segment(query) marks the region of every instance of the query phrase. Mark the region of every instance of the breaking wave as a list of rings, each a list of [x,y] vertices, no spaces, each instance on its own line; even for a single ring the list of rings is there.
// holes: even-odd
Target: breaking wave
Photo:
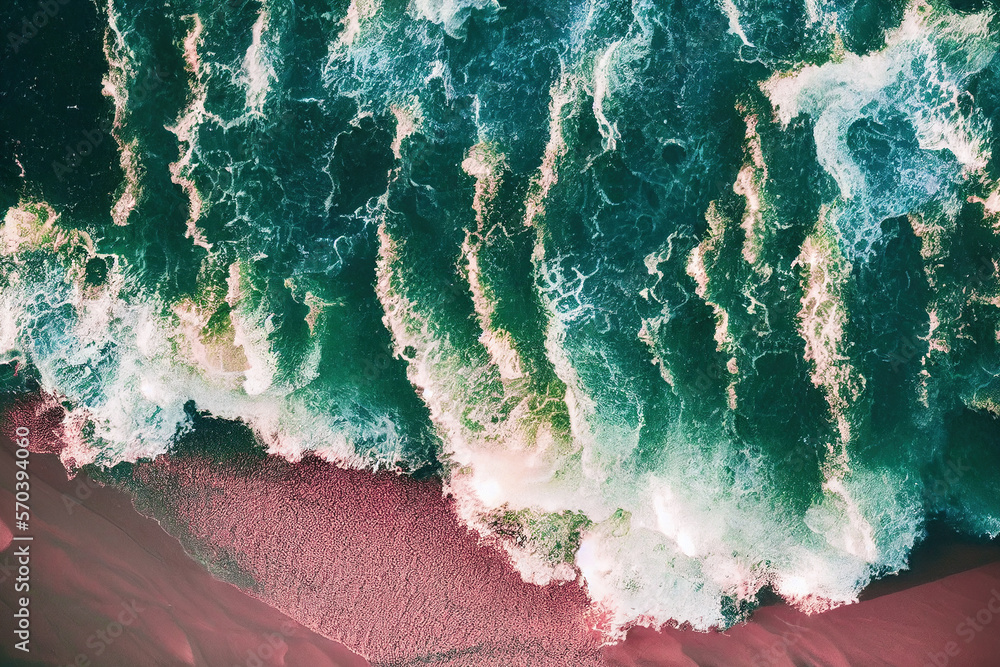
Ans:
[[[702,0],[680,4],[592,1],[505,3],[494,0],[353,0],[349,5],[279,0],[153,4],[107,2],[103,90],[121,178],[110,210],[91,217],[47,201],[45,177],[16,193],[2,225],[2,360],[27,366],[66,406],[67,466],[108,465],[165,452],[198,411],[248,423],[272,452],[295,460],[310,451],[348,467],[440,471],[464,521],[504,547],[527,581],[581,581],[609,637],[636,622],[724,628],[747,617],[765,587],[807,610],[852,603],[871,578],[901,570],[929,517],[942,516],[973,535],[1000,534],[1000,191],[995,126],[1000,118],[1000,24],[995,13],[959,11],[942,2]]]

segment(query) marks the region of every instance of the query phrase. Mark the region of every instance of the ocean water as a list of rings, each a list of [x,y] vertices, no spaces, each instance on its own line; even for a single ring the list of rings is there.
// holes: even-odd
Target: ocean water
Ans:
[[[747,618],[766,589],[807,610],[850,603],[872,578],[901,570],[932,516],[979,537],[1000,534],[1000,156],[995,155],[1000,109],[1000,7],[990,2],[823,0],[556,1],[440,0],[87,2],[55,1],[6,7],[0,183],[0,345],[7,391],[38,385],[66,406],[64,464],[108,466],[165,452],[204,415],[245,422],[269,451],[296,461],[309,451],[345,466],[442,476],[464,522],[505,548],[526,581],[586,586],[598,626],[612,639],[631,623],[726,627]]]

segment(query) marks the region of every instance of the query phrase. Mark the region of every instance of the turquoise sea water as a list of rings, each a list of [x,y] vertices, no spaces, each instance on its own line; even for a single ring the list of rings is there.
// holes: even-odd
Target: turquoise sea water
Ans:
[[[246,422],[270,451],[295,459],[310,450],[343,465],[442,474],[467,524],[502,541],[526,580],[582,580],[612,633],[629,622],[687,622],[700,630],[744,619],[765,586],[804,608],[820,609],[851,601],[872,577],[901,569],[932,515],[975,535],[1000,534],[1000,238],[1000,169],[995,126],[1000,120],[1000,19],[992,3],[721,0],[663,2],[442,0],[322,2],[110,2],[96,6],[70,0],[49,10],[25,3],[5,10],[6,27],[0,245],[0,344],[11,391],[30,378],[67,406],[65,463],[108,465],[160,453],[191,428],[195,412]],[[48,10],[45,26],[23,27]]]

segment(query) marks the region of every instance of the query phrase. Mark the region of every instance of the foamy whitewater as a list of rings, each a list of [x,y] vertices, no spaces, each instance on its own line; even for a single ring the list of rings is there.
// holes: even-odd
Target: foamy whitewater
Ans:
[[[1000,161],[994,156],[1000,120],[1000,20],[987,3],[849,0],[656,2],[444,0],[319,2],[182,0],[170,4],[110,0],[104,8],[106,70],[93,79],[103,90],[117,185],[108,211],[85,215],[45,194],[82,172],[54,170],[16,182],[0,233],[0,350],[66,407],[64,464],[108,466],[166,452],[198,412],[248,423],[271,452],[296,461],[309,451],[348,467],[441,473],[465,523],[505,548],[526,581],[579,581],[595,604],[595,623],[612,639],[633,623],[726,627],[747,618],[765,587],[803,609],[819,611],[854,601],[871,578],[901,570],[932,516],[977,536],[1000,534]]]

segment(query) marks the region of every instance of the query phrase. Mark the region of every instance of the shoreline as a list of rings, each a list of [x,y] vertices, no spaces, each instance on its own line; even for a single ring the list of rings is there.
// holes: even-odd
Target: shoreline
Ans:
[[[39,424],[40,447],[48,452],[33,455],[33,470],[53,491],[46,511],[53,517],[48,543],[67,543],[63,563],[88,562],[106,578],[98,580],[82,567],[38,603],[43,606],[67,597],[90,609],[90,616],[108,614],[107,590],[131,590],[121,579],[144,578],[157,590],[171,588],[174,577],[197,578],[198,586],[226,591],[229,606],[192,613],[187,622],[222,624],[249,645],[265,631],[247,636],[240,624],[255,627],[289,618],[304,624],[294,648],[337,660],[302,664],[387,665],[416,661],[455,666],[492,664],[482,660],[507,660],[506,664],[615,666],[670,665],[921,664],[962,638],[955,628],[986,605],[991,588],[1000,589],[1000,544],[964,539],[935,528],[913,553],[911,570],[872,583],[857,603],[808,617],[782,602],[759,607],[749,621],[720,633],[634,627],[620,645],[603,646],[589,627],[591,617],[584,590],[574,585],[539,587],[522,582],[501,553],[460,526],[436,480],[416,481],[393,475],[340,470],[311,456],[296,464],[265,455],[234,467],[201,456],[165,457],[135,464],[131,472],[153,498],[168,497],[161,509],[172,516],[149,519],[134,508],[144,500],[88,481],[85,472],[70,482]],[[215,578],[177,542],[178,525],[208,553],[227,555],[260,588],[250,594]],[[116,573],[107,563],[123,563],[108,547],[109,533],[139,552],[174,554],[159,565],[136,562]],[[1000,632],[979,632],[951,664],[970,664],[1000,652]],[[188,656],[177,652],[190,628],[176,618],[173,640],[147,627],[143,652],[170,651],[174,661]],[[13,481],[11,452],[0,453],[0,493],[9,496]],[[169,494],[184,487],[211,494],[208,500]],[[37,575],[51,582],[61,577],[40,559]],[[62,494],[79,495],[80,484],[91,491],[68,506]],[[98,524],[76,521],[78,509]],[[0,600],[9,609],[6,587]],[[12,619],[6,612],[0,630]],[[241,617],[234,610],[255,610]],[[41,539],[39,554],[49,548]]]
[[[3,567],[13,560],[11,543],[0,544],[0,662],[6,665],[126,664],[138,667],[169,664],[270,665],[275,656],[283,656],[284,664],[305,667],[367,667],[368,661],[231,585],[210,576],[157,521],[137,513],[130,496],[112,488],[101,486],[83,474],[70,481],[55,453],[33,453],[30,462],[32,485],[32,552],[31,609],[33,621],[29,654],[13,650],[13,606],[16,595]],[[14,457],[5,422],[0,445],[0,503],[5,527],[13,513]],[[134,619],[116,636],[126,606],[134,610]]]

